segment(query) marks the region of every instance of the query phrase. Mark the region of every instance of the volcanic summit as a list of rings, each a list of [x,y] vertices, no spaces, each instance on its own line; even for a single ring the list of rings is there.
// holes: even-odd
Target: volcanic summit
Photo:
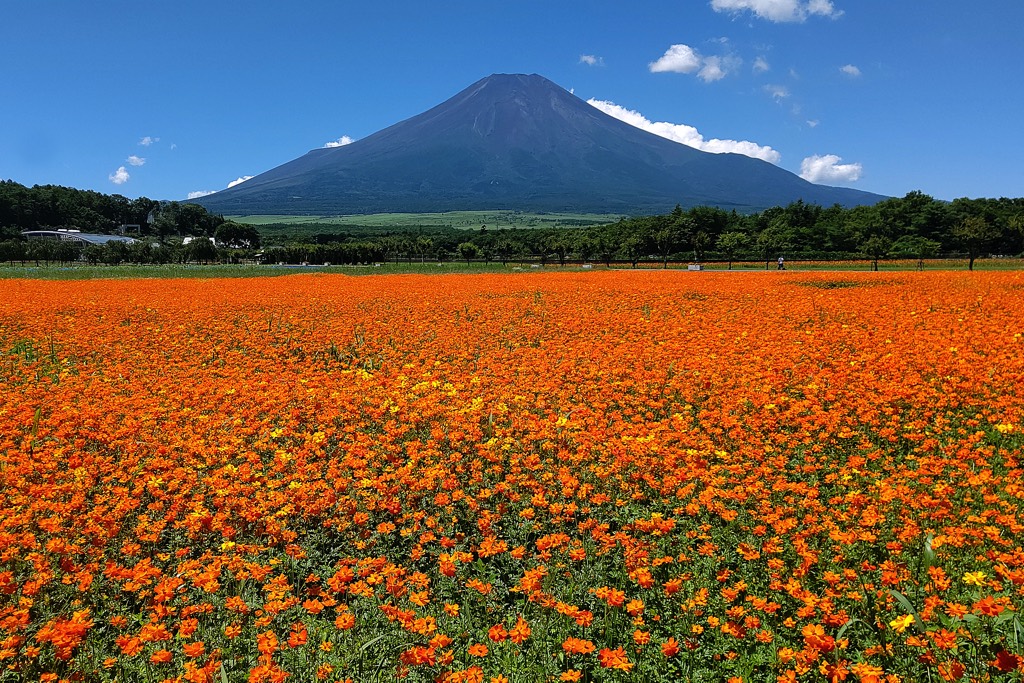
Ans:
[[[317,149],[228,189],[193,201],[212,211],[227,214],[319,215],[502,209],[529,212],[570,212],[640,214],[668,212],[675,206],[707,205],[750,212],[799,200],[824,206],[873,204],[884,197],[862,191],[813,184],[770,163],[742,155],[708,153],[640,130],[600,111],[542,76],[497,74],[482,79],[434,108],[345,146]]]

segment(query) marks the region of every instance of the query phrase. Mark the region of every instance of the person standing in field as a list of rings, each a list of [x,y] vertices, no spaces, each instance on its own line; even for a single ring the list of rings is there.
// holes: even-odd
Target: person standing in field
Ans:
[[[778,265],[778,270],[785,270],[784,261],[784,257],[780,256],[777,261]]]

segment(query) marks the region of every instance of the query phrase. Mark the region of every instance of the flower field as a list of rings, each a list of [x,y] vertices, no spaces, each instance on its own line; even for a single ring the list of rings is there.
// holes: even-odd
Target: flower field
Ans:
[[[1020,273],[708,273],[619,271],[460,276],[293,276],[269,280],[0,281],[0,681],[405,681],[490,682],[577,681],[1024,681],[1024,276]]]

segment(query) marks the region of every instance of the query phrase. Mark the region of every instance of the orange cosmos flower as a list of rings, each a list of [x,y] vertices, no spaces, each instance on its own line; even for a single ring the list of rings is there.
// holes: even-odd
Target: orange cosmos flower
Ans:
[[[185,655],[191,658],[195,658],[205,654],[205,645],[203,641],[193,641],[195,642],[188,643],[183,646],[183,651]]]
[[[527,640],[531,634],[531,628],[520,614],[517,618],[516,624],[509,631],[509,639],[517,644],[521,644]]]
[[[587,654],[595,651],[597,647],[590,641],[573,637],[569,637],[564,640],[561,647],[563,651],[570,655],[577,654]]]
[[[308,640],[308,632],[304,624],[299,622],[292,625],[291,628],[288,641],[288,645],[293,648],[303,646]]]
[[[604,668],[611,668],[628,672],[635,665],[629,661],[622,647],[613,650],[606,648],[601,649],[598,654],[598,658],[600,665]]]
[[[940,662],[937,668],[940,678],[944,681],[959,681],[963,676],[966,670],[963,664],[955,660],[948,662]]]
[[[130,657],[135,655],[143,650],[143,643],[139,638],[122,635],[117,637],[115,642],[123,654]]]
[[[272,631],[267,631],[258,635],[257,642],[257,648],[260,653],[264,655],[270,655],[279,649],[279,642],[276,634]]]
[[[1006,650],[1001,648],[997,653],[995,661],[990,662],[991,666],[1005,673],[1017,670],[1024,670],[1024,657],[1011,653]]]

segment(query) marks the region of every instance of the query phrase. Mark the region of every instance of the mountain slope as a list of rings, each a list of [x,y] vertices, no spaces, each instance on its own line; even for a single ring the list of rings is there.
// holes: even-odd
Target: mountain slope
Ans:
[[[875,203],[884,197],[854,190],[815,185],[766,162],[735,154],[711,154],[644,132],[598,110],[539,75],[491,75],[430,110],[343,147],[317,149],[232,188],[195,200],[212,211],[229,214],[346,214],[491,209],[531,211],[567,211],[634,214],[669,211],[674,206],[712,205],[752,211],[801,199],[808,203],[853,205]]]

